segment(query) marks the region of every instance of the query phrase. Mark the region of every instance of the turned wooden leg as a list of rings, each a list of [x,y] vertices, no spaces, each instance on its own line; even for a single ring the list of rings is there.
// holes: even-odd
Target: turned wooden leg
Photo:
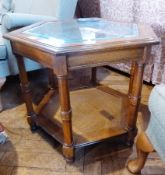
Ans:
[[[130,74],[130,78],[129,85],[128,95],[130,95],[132,92],[132,88],[134,77],[136,66],[136,62],[132,62]]]
[[[53,90],[54,89],[56,88],[56,84],[55,75],[52,69],[48,69],[48,74],[49,84],[49,88]]]
[[[91,71],[92,71],[91,80],[92,85],[95,86],[97,83],[97,68],[95,67],[93,67]]]
[[[128,136],[128,145],[132,145],[134,140],[134,138],[137,132],[136,124],[138,112],[140,102],[141,98],[141,93],[143,81],[143,78],[144,64],[135,62],[132,63],[131,74],[129,87],[128,98],[128,105],[127,122]]]
[[[36,125],[35,123],[36,115],[34,111],[32,102],[30,86],[24,64],[23,57],[18,55],[16,55],[18,65],[19,73],[21,84],[21,88],[24,100],[26,105],[27,113],[27,120],[30,126],[32,131],[36,130]]]
[[[4,84],[6,80],[6,78],[0,78],[0,91],[1,89]],[[2,111],[3,107],[1,99],[1,93],[0,95],[0,111]]]
[[[132,173],[140,173],[141,169],[144,167],[147,157],[149,153],[154,151],[154,149],[145,133],[142,133],[138,136],[136,144],[137,152],[137,158],[133,160],[130,160],[127,165],[127,169]]]
[[[70,103],[69,89],[68,84],[68,76],[58,76],[57,79],[58,79],[59,93],[60,98],[61,112],[61,116],[63,124],[64,143],[63,146],[63,154],[68,162],[72,162],[74,158],[74,148],[73,144],[72,127],[72,119],[71,121],[72,113]]]

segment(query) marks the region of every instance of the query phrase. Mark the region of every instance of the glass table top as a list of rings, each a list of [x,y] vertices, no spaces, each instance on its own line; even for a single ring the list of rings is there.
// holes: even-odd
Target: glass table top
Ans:
[[[73,46],[74,45],[93,44],[98,43],[102,41],[110,41],[116,39],[127,38],[131,38],[138,37],[139,33],[138,32],[138,28],[137,24],[129,23],[124,23],[114,22],[107,20],[99,18],[81,18],[79,19],[75,19],[68,21],[63,21],[49,22],[43,23],[43,24],[25,31],[23,33],[28,35],[28,38],[36,40],[42,43],[57,47]]]

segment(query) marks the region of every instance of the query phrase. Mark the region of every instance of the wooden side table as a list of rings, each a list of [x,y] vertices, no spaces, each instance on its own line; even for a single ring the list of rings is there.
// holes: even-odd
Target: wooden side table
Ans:
[[[32,129],[35,129],[36,125],[42,128],[54,138],[60,142],[63,146],[63,153],[67,161],[72,161],[74,157],[74,148],[88,145],[102,141],[111,138],[127,134],[127,141],[132,144],[136,131],[136,122],[138,109],[140,101],[143,78],[143,72],[146,59],[150,53],[151,46],[158,43],[158,40],[151,28],[149,26],[114,22],[98,18],[90,18],[86,19],[81,19],[66,21],[51,21],[38,23],[10,33],[4,36],[11,41],[13,51],[17,56],[18,65],[20,73],[21,85],[27,109],[28,119]],[[130,82],[128,96],[104,86],[98,86],[72,91],[69,90],[68,83],[68,72],[71,70],[90,67],[93,68],[92,79],[95,83],[96,67],[107,65],[112,62],[124,62],[127,61],[132,62]],[[24,64],[24,56],[40,63],[49,69],[50,89],[38,106],[34,110],[31,98],[28,79]],[[58,80],[58,90],[55,88],[54,75]]]

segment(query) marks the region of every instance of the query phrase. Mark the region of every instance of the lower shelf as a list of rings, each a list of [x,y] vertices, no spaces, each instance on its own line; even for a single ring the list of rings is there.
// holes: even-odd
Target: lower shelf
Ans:
[[[124,121],[125,121],[126,112],[127,108],[127,96],[109,88],[100,86],[95,88],[82,89],[70,92],[70,96],[72,109],[72,123],[73,135],[75,147],[78,147],[102,141],[103,140],[126,133]],[[60,110],[59,99],[58,94],[52,93],[49,92],[45,98],[48,103],[42,108],[40,107],[37,109],[40,117],[36,121],[38,126],[40,126],[53,137],[63,144],[63,138],[62,123],[60,115]]]

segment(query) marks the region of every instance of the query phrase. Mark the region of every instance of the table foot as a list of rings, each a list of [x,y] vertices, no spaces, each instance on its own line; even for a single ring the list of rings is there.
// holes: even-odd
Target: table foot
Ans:
[[[63,154],[65,158],[68,163],[72,163],[73,162],[75,157],[74,156],[74,147],[72,146],[67,146],[63,145]]]
[[[35,120],[34,122],[34,118],[33,120],[31,116],[28,116],[27,119],[27,121],[29,125],[32,132],[34,132],[38,129],[38,125],[37,127]]]

